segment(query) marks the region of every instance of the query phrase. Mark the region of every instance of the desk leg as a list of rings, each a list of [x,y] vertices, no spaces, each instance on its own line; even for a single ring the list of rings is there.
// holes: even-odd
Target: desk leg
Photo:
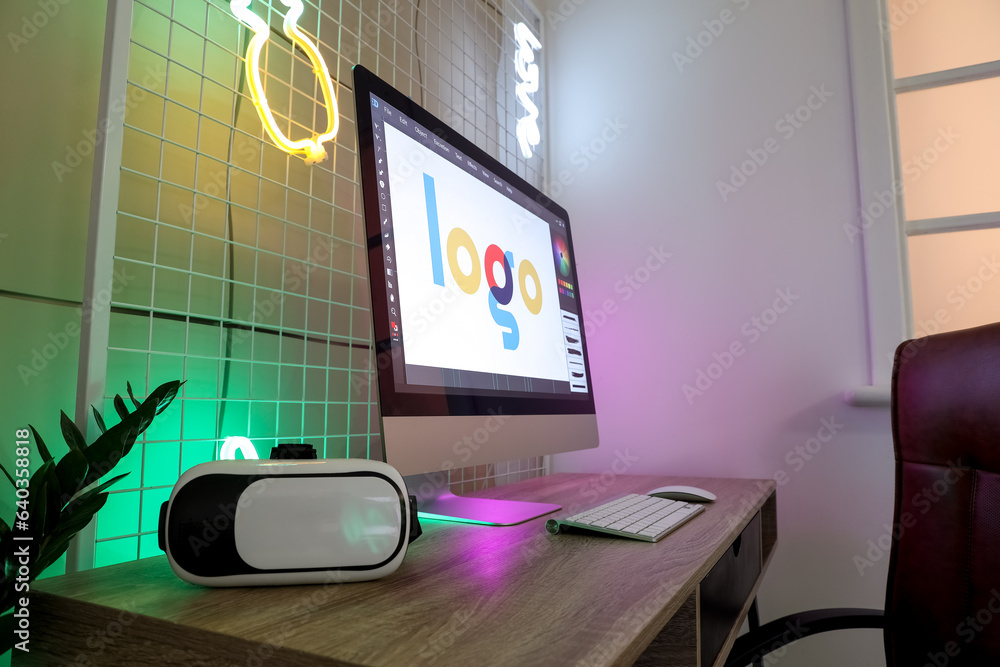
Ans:
[[[759,612],[757,598],[755,597],[752,602],[748,614],[749,632],[753,632],[760,627]],[[761,658],[755,658],[752,663],[752,667],[763,667],[763,663]]]

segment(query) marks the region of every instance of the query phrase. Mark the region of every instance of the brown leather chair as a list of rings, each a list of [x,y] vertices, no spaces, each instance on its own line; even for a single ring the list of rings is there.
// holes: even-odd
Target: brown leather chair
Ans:
[[[896,464],[894,521],[885,610],[829,609],[790,615],[764,625],[737,639],[725,666],[742,667],[799,638],[825,631],[854,628],[883,628],[887,666],[893,667],[982,667],[1000,664],[1000,323],[907,341],[897,348],[893,369],[891,414]]]

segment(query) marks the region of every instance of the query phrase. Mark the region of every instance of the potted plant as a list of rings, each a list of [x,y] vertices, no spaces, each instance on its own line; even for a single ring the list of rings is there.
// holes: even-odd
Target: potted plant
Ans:
[[[17,432],[18,442],[13,474],[0,464],[0,468],[15,490],[16,500],[15,516],[9,524],[0,517],[0,561],[4,570],[0,592],[0,656],[16,645],[18,621],[12,608],[19,599],[28,595],[31,582],[65,553],[72,538],[86,526],[107,501],[107,488],[128,474],[119,475],[98,484],[129,452],[139,436],[174,399],[182,382],[173,381],[160,385],[141,402],[135,398],[131,386],[127,382],[127,393],[134,407],[131,412],[120,395],[115,396],[114,405],[121,421],[108,429],[98,410],[91,408],[101,435],[88,446],[84,436],[65,412],[61,412],[61,431],[70,450],[56,462],[35,428],[29,425],[41,464],[28,476],[29,457],[28,432]]]

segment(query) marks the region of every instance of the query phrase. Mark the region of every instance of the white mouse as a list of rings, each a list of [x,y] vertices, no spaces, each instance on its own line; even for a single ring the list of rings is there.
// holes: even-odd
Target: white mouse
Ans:
[[[674,485],[660,487],[649,492],[647,495],[657,497],[686,502],[690,502],[707,503],[714,502],[717,498],[715,494],[700,488],[680,485]]]

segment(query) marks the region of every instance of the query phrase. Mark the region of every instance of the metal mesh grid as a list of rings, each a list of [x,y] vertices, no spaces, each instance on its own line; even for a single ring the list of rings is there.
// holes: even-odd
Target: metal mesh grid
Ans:
[[[519,111],[514,93],[513,24],[523,20],[540,33],[539,19],[522,0],[318,0],[307,2],[299,26],[316,41],[333,77],[341,116],[340,130],[323,163],[312,166],[277,149],[266,136],[245,85],[242,56],[248,36],[223,0],[138,0],[134,2],[114,267],[120,287],[112,303],[108,356],[106,412],[112,415],[111,397],[131,382],[138,396],[169,380],[185,378],[182,396],[150,428],[119,468],[132,473],[117,485],[97,523],[97,566],[156,554],[156,514],[182,470],[217,457],[220,444],[229,434],[250,436],[263,458],[277,441],[309,441],[326,457],[380,457],[363,224],[361,214],[350,68],[358,61],[412,97],[534,185],[543,184],[545,163],[540,153],[528,162],[520,158],[514,129]],[[308,59],[284,40],[280,27],[285,8],[280,2],[255,0],[250,7],[273,28],[261,62],[268,99],[287,137],[307,136],[327,122],[322,96]],[[544,459],[537,458],[452,472],[452,480],[463,491],[544,473]]]

